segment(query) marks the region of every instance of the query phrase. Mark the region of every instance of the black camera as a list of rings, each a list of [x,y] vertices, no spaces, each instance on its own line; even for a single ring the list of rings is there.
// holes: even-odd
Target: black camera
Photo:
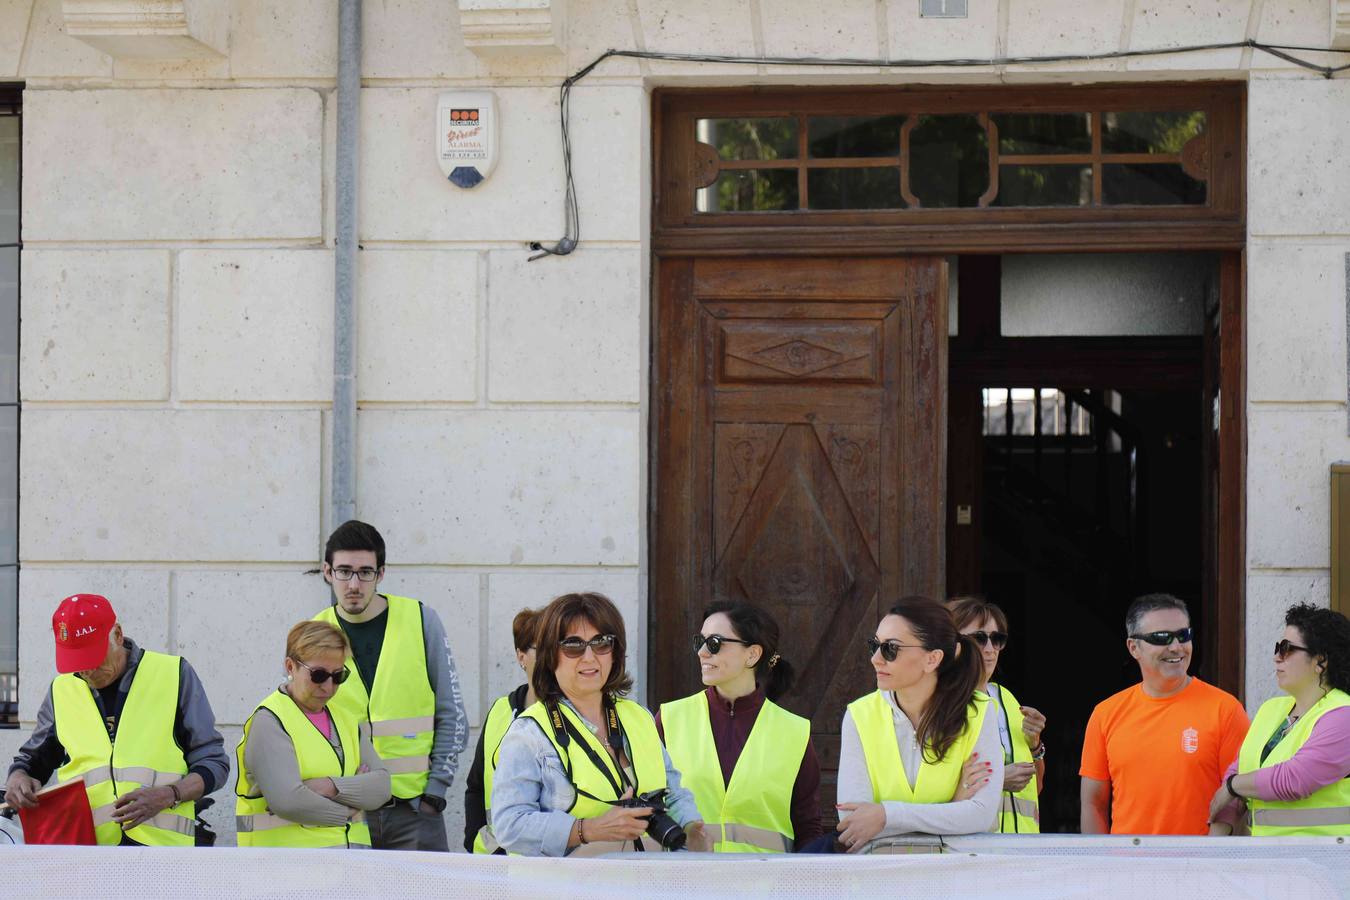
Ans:
[[[662,847],[669,851],[681,851],[686,849],[687,836],[682,827],[666,812],[665,790],[655,790],[628,799],[619,801],[615,805],[626,808],[651,808],[651,814],[647,823],[646,833],[659,842]]]

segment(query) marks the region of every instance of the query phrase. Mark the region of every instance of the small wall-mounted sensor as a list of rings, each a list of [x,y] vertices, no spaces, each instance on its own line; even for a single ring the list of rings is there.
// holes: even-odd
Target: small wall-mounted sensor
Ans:
[[[924,18],[968,18],[968,0],[921,0],[920,7],[920,15]]]
[[[438,163],[449,181],[462,189],[473,188],[487,178],[495,166],[498,155],[498,118],[495,97],[490,91],[449,92],[439,95],[436,117],[436,141]]]

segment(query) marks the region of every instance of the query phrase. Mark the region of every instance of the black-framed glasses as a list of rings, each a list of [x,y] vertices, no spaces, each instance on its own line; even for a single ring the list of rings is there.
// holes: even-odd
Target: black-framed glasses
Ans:
[[[1298,651],[1309,653],[1308,648],[1294,644],[1285,638],[1275,643],[1274,654],[1277,659],[1282,661],[1292,653]]]
[[[893,662],[901,650],[907,648],[915,648],[924,649],[922,645],[907,645],[895,640],[880,641],[875,638],[869,638],[866,643],[869,650],[869,656],[875,656],[879,651],[886,662]]]
[[[615,640],[615,636],[611,634],[597,636],[587,641],[575,636],[566,638],[560,641],[558,645],[563,655],[571,659],[582,658],[588,646],[596,656],[607,655],[612,652]]]
[[[332,576],[337,580],[345,582],[350,581],[354,575],[362,582],[370,583],[376,580],[379,574],[379,570],[372,568],[365,568],[355,569],[345,566],[330,569]]]
[[[999,631],[987,632],[981,630],[969,633],[968,636],[972,638],[982,646],[992,644],[994,649],[1001,650],[1005,648],[1008,640],[1008,634]]]
[[[692,639],[693,651],[697,654],[706,642],[709,653],[715,655],[719,653],[723,645],[729,643],[739,644],[743,646],[750,646],[751,644],[743,640],[725,637],[716,634],[705,636],[701,634],[693,634]]]
[[[318,686],[325,683],[331,678],[335,685],[342,685],[348,678],[351,672],[347,668],[331,671],[321,668],[314,668],[297,659],[295,662],[309,671],[311,681]]]
[[[1173,631],[1156,631],[1130,635],[1132,639],[1141,640],[1151,645],[1164,647],[1170,645],[1174,640],[1183,644],[1192,642],[1194,630],[1191,626]]]

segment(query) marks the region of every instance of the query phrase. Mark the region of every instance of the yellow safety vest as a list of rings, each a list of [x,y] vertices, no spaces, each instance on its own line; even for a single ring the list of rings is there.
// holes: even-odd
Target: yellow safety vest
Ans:
[[[342,748],[341,761],[331,743],[305,715],[290,697],[280,691],[275,691],[261,702],[244,725],[243,736],[236,750],[238,772],[236,812],[239,847],[337,848],[370,847],[371,839],[364,815],[359,810],[345,826],[310,826],[300,824],[273,814],[245,765],[245,750],[254,717],[263,708],[275,714],[294,745],[301,780],[322,777],[348,777],[356,774],[360,764],[360,731],[356,720],[330,703],[328,709]]]
[[[366,686],[353,659],[347,662],[351,675],[337,691],[329,704],[330,709],[339,708],[362,723],[368,723],[373,745],[391,776],[392,795],[397,798],[409,799],[421,796],[427,784],[434,736],[435,693],[430,684],[423,632],[421,604],[415,599],[385,594],[388,605],[386,629],[373,687]],[[330,606],[314,618],[341,628],[335,608]]]
[[[72,673],[56,677],[51,688],[56,733],[70,760],[56,772],[60,784],[82,778],[86,786],[98,845],[119,845],[124,832],[112,818],[116,799],[138,788],[175,783],[188,773],[187,763],[173,735],[180,684],[180,658],[145,650],[133,674],[132,683],[118,721],[116,741],[111,740],[88,683]],[[125,834],[131,839],[146,846],[192,846],[195,842],[195,803],[187,801],[168,808]]]
[[[848,707],[860,739],[873,791],[873,802],[898,801],[913,803],[936,803],[949,802],[955,794],[964,765],[974,749],[990,704],[987,697],[977,691],[968,707],[966,727],[941,760],[935,763],[923,759],[912,789],[909,784],[900,755],[891,706],[879,690],[852,702]]]
[[[1039,833],[1039,780],[1035,774],[1022,790],[1015,792],[1005,790],[1002,794],[999,821],[999,831],[1003,833]],[[1011,740],[1013,763],[1034,763],[1023,729],[1024,716],[1016,699],[1005,687],[995,684],[1000,693],[1000,705],[1005,716]]]
[[[725,782],[712,732],[707,692],[703,692],[660,706],[666,745],[675,768],[681,773],[681,783],[693,792],[705,826],[714,841],[714,852],[780,853],[793,851],[795,835],[791,819],[791,794],[810,736],[810,722],[765,699],[738,759],[729,782]]]
[[[1341,836],[1350,834],[1350,778],[1344,778],[1296,801],[1267,801],[1251,798],[1246,801],[1251,815],[1251,832],[1252,836],[1295,835],[1311,836],[1322,835]],[[1307,711],[1262,761],[1260,752],[1293,708],[1296,699],[1289,696],[1276,697],[1263,703],[1253,721],[1238,755],[1238,771],[1244,774],[1290,760],[1307,740],[1316,722],[1327,712],[1350,705],[1350,695],[1334,688]]]
[[[484,808],[488,816],[486,825],[480,829],[474,840],[474,853],[485,854],[492,854],[499,847],[491,832],[491,797],[493,782],[500,744],[516,715],[510,704],[510,695],[504,695],[495,701],[484,724],[484,765],[483,772]]]
[[[565,747],[558,741],[546,705],[537,701],[521,713],[521,717],[534,720],[553,745],[576,791],[573,802],[565,811],[581,819],[597,817],[610,810],[622,792],[623,779],[613,759],[583,720],[567,704],[559,702],[555,707],[587,744],[594,755],[604,763],[609,776],[602,773],[583,749],[575,746],[575,737],[569,737],[570,744]],[[628,743],[634,778],[634,796],[663,789],[667,787],[663,748],[651,714],[635,701],[615,699],[616,711]],[[592,842],[574,849],[570,856],[596,856],[625,849],[628,845],[618,842]],[[652,841],[647,841],[646,849],[657,849]]]

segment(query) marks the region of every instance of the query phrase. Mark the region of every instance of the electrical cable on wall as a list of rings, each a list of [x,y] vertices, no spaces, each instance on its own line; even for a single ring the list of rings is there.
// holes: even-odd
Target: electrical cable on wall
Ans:
[[[580,216],[573,174],[569,126],[570,95],[572,87],[607,59],[618,58],[726,64],[909,69],[979,67],[1099,61],[1244,48],[1258,50],[1331,79],[1341,72],[1350,71],[1350,63],[1337,66],[1324,66],[1294,55],[1299,52],[1350,54],[1350,50],[1326,47],[1268,44],[1253,40],[1238,41],[1142,50],[1113,51],[1093,54],[1067,54],[981,58],[960,58],[940,60],[835,58],[821,57],[758,57],[610,49],[563,81],[560,87],[560,113],[565,185],[564,235],[550,247],[536,241],[528,245],[538,253],[528,258],[532,261],[548,256],[564,256],[574,252],[580,240]]]

